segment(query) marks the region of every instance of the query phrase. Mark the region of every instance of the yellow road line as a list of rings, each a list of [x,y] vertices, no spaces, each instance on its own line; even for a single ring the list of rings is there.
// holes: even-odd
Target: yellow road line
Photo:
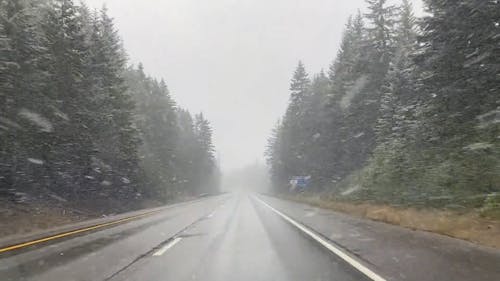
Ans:
[[[109,226],[118,224],[135,219],[142,217],[161,211],[162,210],[157,210],[125,218],[110,222],[96,225],[88,227],[66,232],[51,236],[35,240],[17,244],[6,247],[0,249],[0,253],[6,252],[18,249],[37,244],[57,239],[62,238],[81,233]]]

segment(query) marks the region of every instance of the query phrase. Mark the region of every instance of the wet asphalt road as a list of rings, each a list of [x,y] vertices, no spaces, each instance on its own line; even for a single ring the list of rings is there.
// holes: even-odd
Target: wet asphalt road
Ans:
[[[68,239],[50,245],[34,247],[15,254],[11,254],[0,260],[0,274],[2,280],[189,280],[369,280],[361,273],[338,257],[285,221],[251,195],[243,194],[234,194],[221,196],[166,210],[156,215],[115,227]]]
[[[352,217],[331,211],[266,196],[240,193],[209,197],[192,202],[174,205],[158,213],[109,228],[70,237],[16,251],[0,254],[0,280],[39,280],[43,281],[64,280],[145,280],[347,280],[372,280],[349,263],[278,214],[285,214],[294,221],[302,223],[348,255],[385,280],[486,280],[500,280],[500,251],[475,245],[471,243],[434,234],[407,229]]]

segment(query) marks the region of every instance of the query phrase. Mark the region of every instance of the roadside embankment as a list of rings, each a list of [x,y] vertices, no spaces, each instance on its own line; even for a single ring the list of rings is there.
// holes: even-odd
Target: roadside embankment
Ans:
[[[359,217],[379,221],[412,229],[432,232],[476,243],[482,245],[500,249],[500,220],[481,216],[480,211],[476,210],[463,210],[459,211],[451,210],[443,210],[432,208],[398,207],[381,204],[337,201],[329,198],[328,199],[318,196],[299,194],[301,195],[286,195],[278,196],[286,199],[340,212]]]
[[[120,201],[108,199],[98,200],[90,200],[78,202],[68,201],[60,199],[55,199],[49,196],[40,197],[30,196],[27,195],[27,200],[21,202],[17,202],[4,197],[0,197],[0,240],[13,237],[14,238],[35,233],[43,232],[49,229],[57,228],[79,223],[84,223],[90,220],[97,219],[103,219],[117,215],[124,214],[136,211],[140,212],[146,210],[163,206],[166,204],[170,204],[197,199],[193,196],[189,197],[182,197],[166,202],[162,202],[151,199],[145,199],[140,201],[130,202],[121,202],[122,208],[114,207],[120,204]]]

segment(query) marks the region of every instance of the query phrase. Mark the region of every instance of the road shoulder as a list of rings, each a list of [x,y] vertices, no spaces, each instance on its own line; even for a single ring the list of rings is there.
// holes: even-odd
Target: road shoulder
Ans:
[[[267,196],[259,197],[275,208],[327,238],[334,243],[369,264],[373,265],[376,270],[389,280],[500,280],[500,251],[495,249],[476,245],[468,242],[436,234],[420,231],[414,231],[400,227],[355,217],[329,210]],[[421,270],[425,268],[425,272]],[[425,274],[425,278],[421,275]]]

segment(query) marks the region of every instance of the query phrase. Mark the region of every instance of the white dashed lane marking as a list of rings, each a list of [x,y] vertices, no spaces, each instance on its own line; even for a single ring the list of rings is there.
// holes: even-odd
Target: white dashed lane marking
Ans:
[[[155,256],[160,256],[164,254],[165,252],[171,248],[176,244],[182,240],[182,238],[180,237],[178,237],[168,243],[163,247],[152,255]]]

